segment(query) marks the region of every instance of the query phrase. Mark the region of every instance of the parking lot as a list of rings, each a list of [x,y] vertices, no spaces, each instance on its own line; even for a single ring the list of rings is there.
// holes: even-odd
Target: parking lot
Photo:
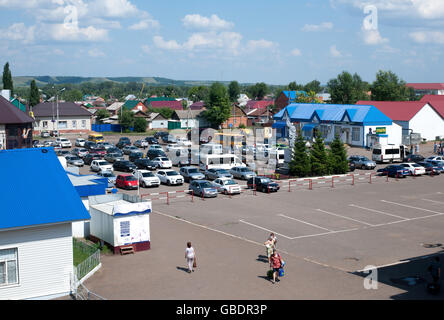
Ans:
[[[354,178],[348,177],[336,178],[333,186],[330,180],[318,181],[310,191],[307,183],[297,186],[297,182],[280,181],[281,191],[269,194],[246,190],[242,194],[232,196],[220,195],[214,199],[203,199],[180,193],[164,193],[188,190],[188,184],[141,189],[140,193],[153,200],[152,229],[152,251],[145,253],[138,253],[136,258],[104,257],[104,269],[86,283],[90,289],[108,298],[198,298],[222,298],[236,282],[220,279],[212,284],[205,283],[220,293],[209,291],[203,296],[188,297],[183,288],[170,284],[163,291],[159,282],[144,275],[144,281],[137,290],[138,267],[133,264],[135,280],[130,281],[133,292],[128,288],[118,294],[108,290],[106,277],[118,272],[119,268],[128,267],[123,261],[142,259],[134,264],[147,263],[162,275],[167,273],[150,261],[152,255],[159,259],[177,261],[168,255],[172,252],[180,252],[186,240],[198,241],[198,247],[206,253],[212,270],[226,269],[234,272],[231,260],[213,253],[219,245],[227,245],[233,253],[242,255],[246,266],[252,262],[248,259],[260,260],[265,251],[263,243],[270,233],[274,232],[278,238],[278,248],[285,260],[290,261],[288,281],[303,282],[311,277],[325,277],[323,284],[303,284],[311,289],[304,296],[287,286],[284,298],[335,298],[335,287],[341,286],[340,282],[349,283],[340,297],[348,299],[369,298],[383,299],[408,297],[429,298],[421,285],[413,287],[399,285],[394,279],[405,277],[420,276],[424,283],[427,278],[426,265],[430,256],[442,252],[444,217],[444,192],[441,187],[444,181],[444,176],[425,176],[400,179],[372,176],[370,181],[370,171],[356,170]],[[370,292],[362,287],[362,270],[369,266],[376,266],[380,271],[384,284],[381,290]],[[257,276],[246,283],[238,279],[250,290],[260,292],[257,288],[265,279]],[[189,286],[187,280],[181,278],[182,271],[178,267],[167,272],[174,272],[178,282]],[[233,299],[258,298],[244,290],[244,294],[234,295]],[[143,289],[148,283],[160,290],[153,292]],[[81,174],[91,173],[88,165],[80,169]],[[255,270],[265,267],[263,261],[258,265],[250,265]],[[137,190],[128,191],[118,190],[125,193],[137,194]],[[248,274],[248,270],[241,270],[239,274]],[[174,239],[182,242],[173,245]],[[323,288],[321,297],[317,290]],[[207,273],[209,283],[212,276]],[[270,295],[271,299],[279,297]]]

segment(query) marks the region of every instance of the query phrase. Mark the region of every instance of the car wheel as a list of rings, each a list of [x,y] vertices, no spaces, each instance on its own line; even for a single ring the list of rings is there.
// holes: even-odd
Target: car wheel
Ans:
[[[224,190],[224,194],[227,195],[228,195],[228,191],[226,190]]]
[[[169,180],[167,182],[168,187],[169,186],[171,185],[171,184]]]
[[[143,181],[142,186],[143,188],[147,188],[145,181],[144,183]]]

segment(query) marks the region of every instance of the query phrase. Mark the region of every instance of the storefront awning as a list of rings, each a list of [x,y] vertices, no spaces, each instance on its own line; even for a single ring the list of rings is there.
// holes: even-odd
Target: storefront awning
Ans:
[[[275,122],[274,124],[273,122],[272,128],[277,129],[281,129],[286,127],[286,122]]]
[[[318,126],[315,124],[306,124],[302,129],[302,131],[310,131],[314,129],[314,128]]]

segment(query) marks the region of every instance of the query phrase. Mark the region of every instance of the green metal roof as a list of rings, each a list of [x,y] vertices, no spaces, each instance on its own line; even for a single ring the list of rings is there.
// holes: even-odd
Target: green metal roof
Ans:
[[[22,103],[16,98],[14,98],[11,102],[14,106],[21,110],[21,111],[26,113],[26,106]]]

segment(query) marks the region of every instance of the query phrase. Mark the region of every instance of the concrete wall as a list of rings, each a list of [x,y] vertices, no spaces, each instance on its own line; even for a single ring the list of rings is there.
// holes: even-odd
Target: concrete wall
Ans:
[[[66,121],[67,123],[66,128],[59,127],[60,132],[64,132],[71,131],[69,132],[91,131],[91,117],[86,116],[78,117],[73,116],[71,117],[59,117],[59,122]],[[57,121],[52,123],[52,117],[40,117],[36,119],[34,131],[41,132],[42,130],[46,130],[50,131],[53,130],[57,130]],[[45,120],[47,123],[47,127],[43,126]],[[76,125],[74,127],[74,121],[76,121]],[[85,121],[85,125],[83,125],[83,121]]]
[[[438,113],[428,104],[427,104],[410,120],[409,127],[415,133],[420,133],[422,138],[429,140],[435,140],[436,136],[444,136],[444,121]]]

